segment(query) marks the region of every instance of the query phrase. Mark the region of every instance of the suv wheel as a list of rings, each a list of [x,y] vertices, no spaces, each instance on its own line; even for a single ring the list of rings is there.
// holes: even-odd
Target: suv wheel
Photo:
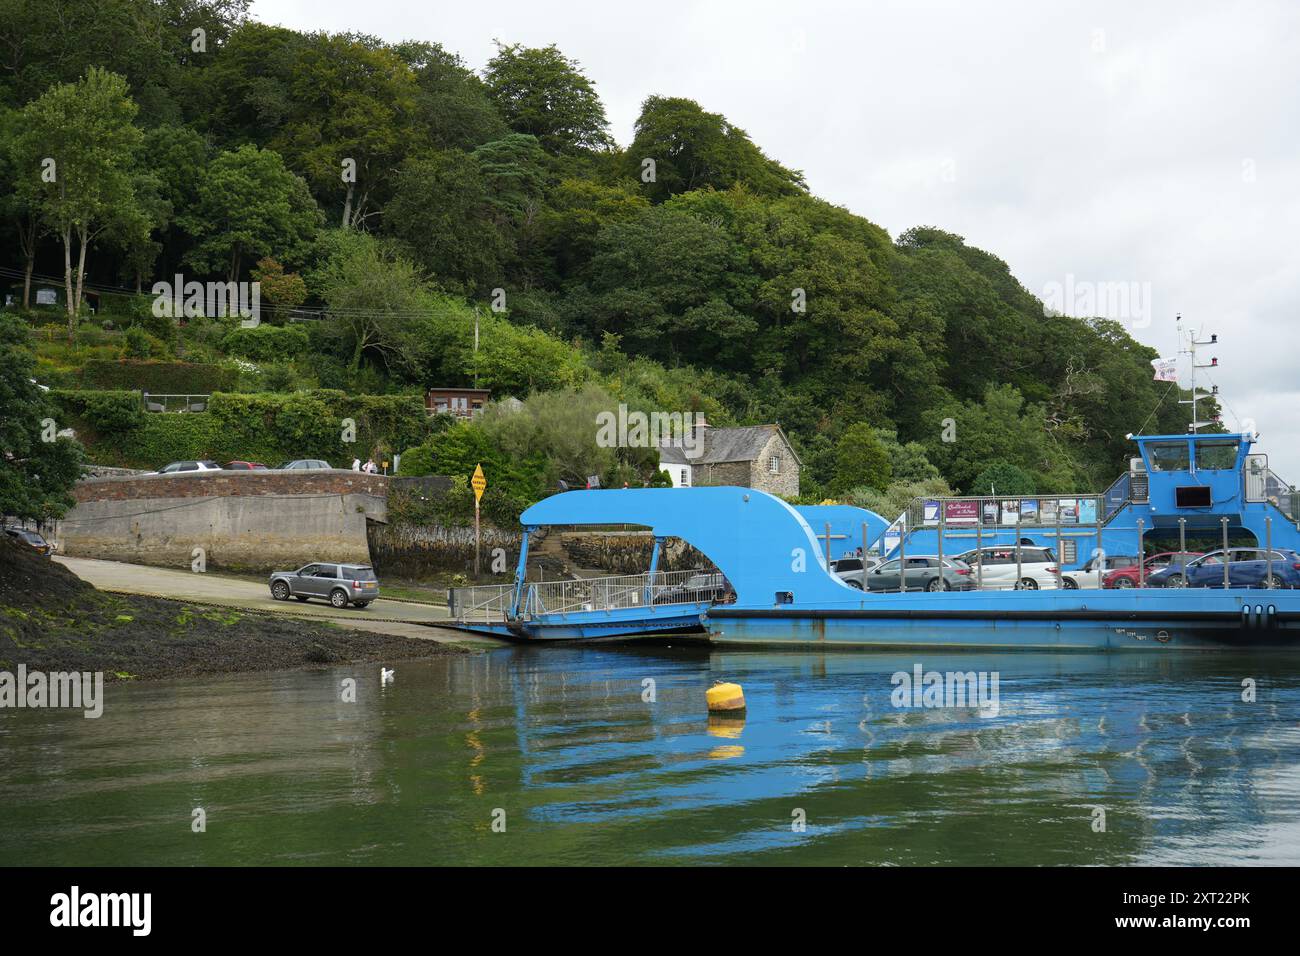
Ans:
[[[1285,584],[1281,577],[1275,574],[1267,575],[1261,585],[1266,588],[1276,589],[1285,587]]]
[[[330,595],[330,603],[336,608],[342,609],[347,607],[349,600],[348,594],[341,588],[335,588]]]
[[[1039,587],[1037,581],[1031,578],[1023,578],[1017,585],[1016,589],[1031,590],[1037,590]]]
[[[850,587],[854,589],[861,590],[864,588],[861,582],[854,580],[848,580],[844,582]]]
[[[927,591],[934,592],[944,590],[948,590],[949,586],[943,578],[935,578],[928,583],[926,589]]]
[[[1171,574],[1165,581],[1163,586],[1167,588],[1179,588],[1184,586],[1184,577],[1180,574]]]
[[[1079,584],[1075,579],[1066,577],[1067,578],[1062,578],[1062,586],[1064,589],[1075,590],[1079,589]]]
[[[1121,576],[1116,579],[1113,585],[1114,588],[1131,588],[1135,586],[1134,581],[1130,578],[1126,576]]]
[[[272,597],[276,600],[284,601],[288,599],[290,595],[290,590],[288,584],[282,580],[276,580],[271,586],[271,591]]]

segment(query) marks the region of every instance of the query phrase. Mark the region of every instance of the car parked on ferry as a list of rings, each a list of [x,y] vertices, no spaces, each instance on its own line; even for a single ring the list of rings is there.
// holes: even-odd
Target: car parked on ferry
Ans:
[[[231,461],[225,465],[226,470],[268,470],[266,465],[258,462],[242,461]]]
[[[277,470],[325,470],[333,468],[327,461],[319,459],[300,459],[282,463]]]
[[[975,589],[971,568],[960,560],[944,558],[941,567],[939,557],[922,555],[891,559],[866,572],[864,576],[868,591],[900,591],[901,579],[905,579],[907,590],[941,591],[948,590],[966,591]],[[906,560],[906,568],[902,569],[902,560]]]
[[[1274,549],[1271,553],[1263,549],[1240,548],[1228,550],[1228,587],[1247,587],[1295,588],[1300,585],[1300,552]],[[1186,587],[1224,587],[1224,551],[1218,550],[1204,555],[1188,563],[1184,570]]]
[[[830,562],[829,569],[832,573],[846,584],[859,590],[863,589],[863,580],[866,573],[883,563],[883,558],[869,555],[866,559],[856,556],[846,556]]]
[[[1002,545],[973,550],[960,555],[956,558],[972,568],[979,587],[988,590],[1023,589],[1027,590],[1054,589],[1058,587],[1057,577],[1058,565],[1054,554],[1050,548],[1023,546],[1019,549],[1019,577],[1017,577],[1017,549],[1012,545]]]
[[[1149,587],[1182,586],[1184,568],[1190,561],[1201,556],[1202,552],[1166,552],[1153,555],[1144,560],[1141,575],[1135,558],[1127,559],[1129,563],[1118,567],[1106,574],[1104,581],[1104,588],[1131,588],[1140,586],[1140,582]]]
[[[292,597],[303,603],[315,597],[327,600],[335,607],[341,609],[351,605],[361,608],[368,606],[379,594],[379,583],[372,567],[358,564],[313,563],[294,571],[273,571],[268,580],[273,599],[284,601]]]
[[[1136,556],[1126,555],[1113,556],[1094,554],[1084,565],[1077,569],[1061,571],[1061,586],[1065,589],[1097,589],[1103,587],[1105,578],[1114,570],[1135,565],[1137,560]]]

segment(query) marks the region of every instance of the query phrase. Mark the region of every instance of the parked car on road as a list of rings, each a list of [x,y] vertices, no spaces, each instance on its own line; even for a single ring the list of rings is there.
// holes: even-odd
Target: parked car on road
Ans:
[[[328,600],[335,608],[345,608],[350,604],[363,609],[378,596],[379,583],[372,567],[357,564],[313,563],[294,571],[273,571],[268,579],[272,597],[277,600],[288,600],[291,596],[301,602],[316,598]]]
[[[869,556],[865,559],[854,556],[846,556],[831,562],[829,566],[831,573],[838,577],[848,585],[859,590],[863,589],[864,574],[883,563],[883,559],[875,556]]]
[[[267,470],[267,466],[261,463],[244,461],[230,461],[225,466],[227,470]]]
[[[1054,553],[1049,548],[1021,546],[1019,556],[1019,578],[1017,578],[1017,549],[1013,546],[1002,545],[969,551],[957,558],[972,568],[979,586],[985,590],[1019,589],[1035,590],[1057,588],[1057,565]]]
[[[154,474],[173,474],[199,472],[216,471],[222,470],[221,466],[215,462],[210,460],[173,461],[159,470]]]
[[[864,577],[869,591],[900,591],[900,578],[905,579],[907,590],[939,591],[944,590],[972,590],[976,588],[970,567],[960,560],[944,558],[941,571],[938,556],[905,556],[906,568],[902,569],[900,559],[896,558],[885,562],[865,573]]]
[[[1128,567],[1136,564],[1137,558],[1130,555],[1126,556],[1094,555],[1078,569],[1061,571],[1061,586],[1065,589],[1097,589],[1103,586],[1105,576],[1115,569]]]
[[[328,469],[333,468],[327,461],[318,459],[300,459],[287,462],[280,465],[278,470],[316,470]]]
[[[55,549],[40,533],[17,527],[4,527],[4,531],[7,535],[32,548],[42,555],[49,557]]]
[[[1292,588],[1300,586],[1300,552],[1274,549],[1271,553],[1263,549],[1240,548],[1228,550],[1228,583],[1230,587],[1253,587]],[[1224,552],[1220,550],[1204,555],[1187,563],[1184,569],[1186,587],[1224,587]]]
[[[1141,578],[1146,587],[1182,586],[1182,576],[1184,567],[1192,560],[1201,556],[1201,552],[1168,552],[1152,555],[1144,560]],[[1140,576],[1136,558],[1129,559],[1129,564],[1120,566],[1106,574],[1104,580],[1104,588],[1130,588],[1139,586]]]

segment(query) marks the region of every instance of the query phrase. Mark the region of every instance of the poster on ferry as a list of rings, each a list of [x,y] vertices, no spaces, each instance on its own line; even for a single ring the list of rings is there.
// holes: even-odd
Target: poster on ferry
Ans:
[[[1078,519],[1077,501],[1074,499],[1061,499],[1059,503],[1060,519],[1062,524],[1069,523],[1076,523]]]
[[[1056,499],[1043,499],[1040,504],[1040,522],[1045,525],[1051,525],[1056,523],[1058,512],[1058,503]]]
[[[983,505],[983,524],[988,525],[996,525],[998,521],[998,503],[995,501],[985,501]]]
[[[1021,516],[1023,524],[1034,523],[1038,521],[1039,509],[1039,503],[1037,499],[1026,499],[1021,501]]]
[[[1096,499],[1090,498],[1078,500],[1078,519],[1079,523],[1095,523],[1097,519],[1097,506]]]
[[[1001,523],[1004,525],[1014,525],[1018,522],[1020,504],[1019,500],[1003,500],[1001,503]]]
[[[979,522],[980,518],[979,501],[946,501],[944,507],[944,519],[947,524],[974,524]]]
[[[923,503],[923,523],[926,525],[937,525],[939,522],[940,504],[937,500],[925,500]]]

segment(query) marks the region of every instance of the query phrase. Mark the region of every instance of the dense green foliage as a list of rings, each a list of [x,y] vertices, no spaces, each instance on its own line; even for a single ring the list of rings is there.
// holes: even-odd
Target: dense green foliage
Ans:
[[[997,257],[935,227],[912,228],[895,239],[869,220],[809,194],[802,174],[769,157],[742,129],[690,99],[648,94],[628,148],[613,143],[595,82],[561,50],[502,43],[480,76],[435,42],[386,43],[372,36],[297,32],[248,20],[243,0],[7,0],[0,33],[0,163],[0,239],[12,269],[62,272],[62,224],[72,221],[41,184],[31,123],[66,136],[70,155],[108,170],[81,198],[102,228],[81,241],[91,282],[150,282],[173,277],[263,281],[265,327],[247,330],[196,318],[169,337],[137,304],[126,308],[130,340],[100,341],[69,318],[67,345],[42,342],[38,369],[65,383],[81,360],[135,354],[221,364],[236,378],[231,390],[276,392],[244,422],[226,394],[201,423],[151,421],[93,448],[97,457],[156,465],[168,457],[341,457],[333,419],[313,423],[326,390],[415,398],[428,387],[477,386],[527,401],[523,417],[493,416],[445,431],[368,433],[394,450],[411,449],[410,467],[459,475],[480,461],[495,470],[499,511],[595,473],[605,484],[657,480],[653,455],[596,448],[591,414],[614,403],[650,410],[705,412],[714,424],[780,422],[802,456],[804,497],[886,495],[943,484],[971,492],[994,462],[1021,471],[1041,492],[1097,490],[1125,466],[1131,430],[1184,431],[1188,415],[1148,366],[1153,356],[1116,322],[1049,315]],[[80,93],[106,105],[92,125],[103,147],[87,152]],[[326,310],[320,322],[286,325],[284,311],[299,306]],[[203,28],[207,47],[195,50],[192,31]]]
[[[0,315],[0,514],[23,519],[46,519],[61,516],[73,503],[70,489],[82,471],[82,447],[72,439],[57,434],[64,428],[55,405],[31,379],[35,359],[27,346],[25,331],[17,320]]]
[[[153,469],[175,459],[254,460],[273,467],[293,458],[323,458],[338,467],[348,467],[354,458],[391,461],[391,454],[422,443],[430,433],[430,423],[418,396],[349,396],[340,391],[321,390],[288,394],[214,394],[205,414],[146,414],[141,411],[139,393],[123,391],[52,390],[49,396],[58,409],[59,427],[70,426],[96,450],[98,464]]]

